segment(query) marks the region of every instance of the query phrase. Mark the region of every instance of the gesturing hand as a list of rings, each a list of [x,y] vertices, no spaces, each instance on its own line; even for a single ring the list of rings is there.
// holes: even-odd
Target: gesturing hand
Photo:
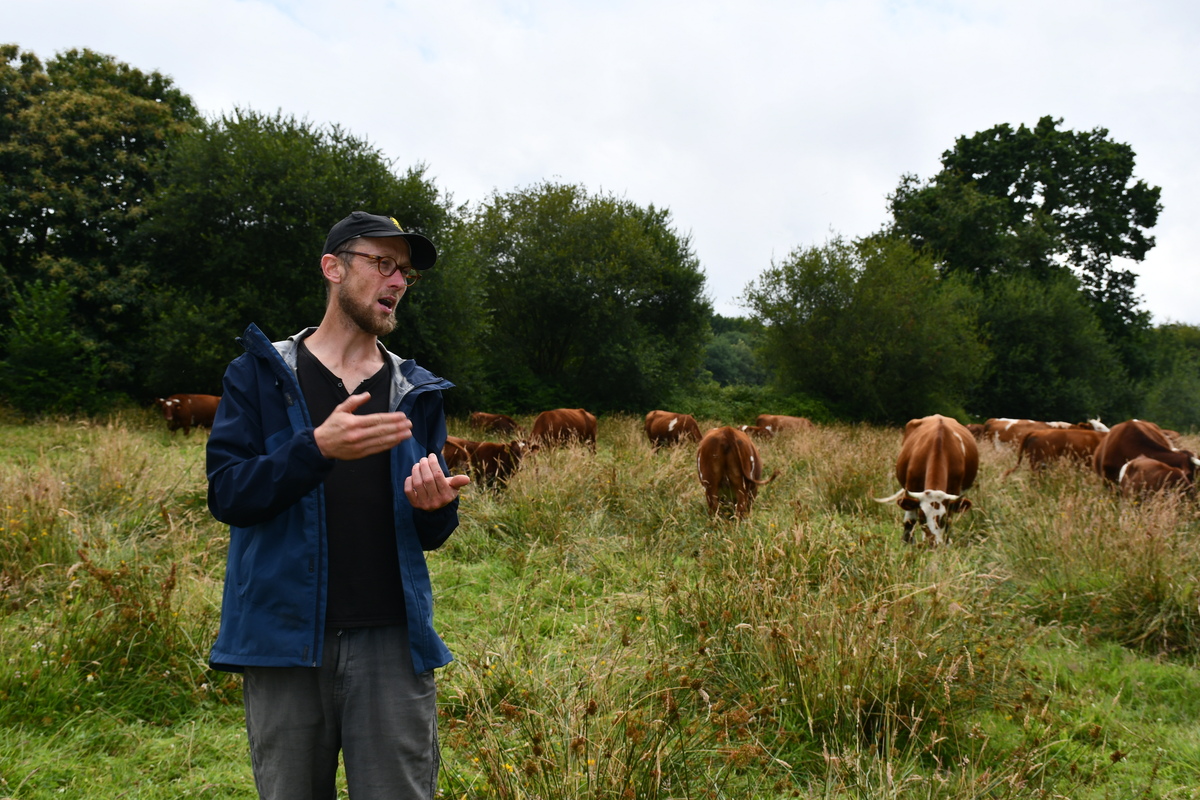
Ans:
[[[394,412],[360,415],[352,413],[370,398],[369,392],[352,395],[335,407],[327,419],[314,430],[314,439],[324,457],[341,460],[354,460],[387,450],[411,436],[412,422],[401,412]]]
[[[445,476],[436,457],[431,455],[422,458],[414,464],[411,475],[405,478],[404,491],[411,505],[415,508],[432,511],[447,505],[458,496],[459,489],[470,482],[470,478],[465,475]]]

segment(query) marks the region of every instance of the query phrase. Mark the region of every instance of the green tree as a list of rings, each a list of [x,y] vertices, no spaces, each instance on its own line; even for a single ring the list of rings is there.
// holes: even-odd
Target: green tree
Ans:
[[[1160,190],[1134,178],[1135,154],[1129,145],[1113,141],[1104,127],[1082,132],[1059,129],[1062,120],[1045,116],[1032,128],[1002,124],[969,137],[961,137],[942,157],[943,169],[926,183],[907,175],[889,199],[896,230],[918,247],[928,247],[942,259],[945,269],[979,276],[1029,274],[1046,281],[1065,268],[1072,268],[1096,311],[1104,331],[1120,345],[1148,326],[1148,316],[1137,308],[1134,273],[1114,265],[1114,257],[1142,260],[1155,241],[1146,231],[1158,221]]]
[[[120,342],[131,338],[138,325],[146,273],[127,256],[126,248],[133,230],[143,218],[145,200],[155,185],[161,155],[172,140],[195,124],[198,116],[190,98],[173,86],[171,79],[156,72],[146,73],[88,49],[64,51],[46,63],[13,45],[0,45],[0,170],[6,189],[0,196],[0,290],[0,320],[13,300],[13,291],[36,279],[67,282],[76,312],[74,324],[86,338],[99,344],[113,375],[129,369]]]
[[[765,368],[760,364],[755,351],[760,347],[763,331],[761,324],[748,318],[726,317],[715,314],[710,322],[714,337],[707,344],[704,367],[720,386],[739,385],[764,385],[769,377]]]
[[[493,338],[504,343],[504,357],[490,362],[491,404],[498,409],[531,410],[558,405],[583,405],[594,411],[626,410],[643,412],[695,378],[703,358],[711,307],[702,292],[704,279],[688,238],[674,231],[668,211],[636,204],[608,195],[589,195],[582,186],[547,183],[490,197],[477,211],[472,228],[475,257],[486,275],[488,305],[492,310]]]
[[[152,392],[217,390],[226,363],[239,352],[234,340],[251,321],[278,339],[320,321],[326,300],[318,263],[328,229],[349,212],[358,209],[394,216],[406,229],[424,233],[439,245],[440,261],[405,298],[398,311],[400,323],[386,343],[456,382],[479,383],[480,343],[486,320],[481,311],[482,291],[461,253],[464,247],[452,207],[418,165],[398,175],[377,148],[335,126],[320,126],[278,114],[239,111],[199,126],[173,145],[162,185],[147,204],[147,219],[138,231],[138,253],[149,266],[156,293],[148,308],[150,334],[141,355]]]
[[[1143,405],[1137,414],[1165,427],[1183,431],[1194,431],[1200,427],[1200,328],[1190,325],[1173,323],[1155,327],[1150,337],[1151,347],[1155,366],[1153,378],[1148,382]]]
[[[0,342],[7,357],[0,364],[0,392],[13,408],[30,415],[41,415],[47,413],[94,412],[100,410],[106,399],[100,387],[103,375],[102,363],[91,344],[72,324],[70,288],[64,281],[45,286],[39,281],[34,281],[15,293],[10,325],[0,328]]]
[[[1106,338],[1093,311],[1080,292],[1076,278],[1065,273],[1043,282],[1028,276],[992,279],[980,308],[980,320],[991,359],[982,381],[971,395],[970,409],[980,417],[1024,417],[1037,419],[1078,421],[1099,415],[1109,417],[1130,415],[1132,402],[1131,385],[1117,354]]]
[[[798,248],[779,264],[774,264],[746,288],[745,301],[765,327],[764,360],[774,365],[778,387],[785,392],[814,394],[847,418],[894,423],[936,412],[962,416],[969,389],[977,379],[987,356],[975,330],[975,296],[963,281],[939,277],[933,261],[896,237],[870,237],[852,243],[837,237],[820,246]]]

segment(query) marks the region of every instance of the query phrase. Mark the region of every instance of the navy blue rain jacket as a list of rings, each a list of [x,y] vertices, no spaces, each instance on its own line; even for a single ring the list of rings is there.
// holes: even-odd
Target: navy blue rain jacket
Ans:
[[[315,666],[321,663],[327,591],[327,557],[323,481],[335,462],[322,456],[313,438],[314,428],[295,374],[297,344],[312,328],[274,344],[252,323],[239,341],[247,352],[230,363],[224,377],[222,397],[207,445],[208,505],[215,518],[231,526],[220,629],[209,660],[213,668],[240,673],[245,666]],[[395,526],[414,668],[418,674],[446,665],[453,657],[433,628],[432,591],[423,551],[438,548],[458,525],[457,500],[433,513],[411,508],[402,487],[416,460],[431,453],[440,458],[446,434],[441,391],[453,385],[415,364],[388,353],[393,362],[390,410],[404,412],[412,422],[412,436],[391,449]]]

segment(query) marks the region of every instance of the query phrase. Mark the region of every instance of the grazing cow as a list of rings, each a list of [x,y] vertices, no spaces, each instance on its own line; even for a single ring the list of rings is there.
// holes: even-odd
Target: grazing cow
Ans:
[[[470,455],[470,469],[483,484],[505,483],[518,468],[525,452],[531,448],[523,441],[515,440],[507,443],[479,442]]]
[[[987,419],[984,425],[983,439],[992,441],[997,450],[1002,444],[1019,443],[1022,437],[1031,431],[1050,429],[1052,426],[1045,422],[1027,419],[997,418]]]
[[[1181,468],[1170,466],[1158,460],[1145,456],[1138,456],[1123,464],[1118,474],[1118,482],[1123,493],[1130,496],[1141,496],[1154,493],[1170,491],[1185,491],[1191,489],[1193,484],[1187,473]]]
[[[1194,481],[1196,467],[1200,462],[1192,452],[1175,448],[1160,428],[1153,423],[1142,420],[1133,419],[1114,425],[1093,456],[1093,467],[1098,474],[1114,484],[1119,484],[1121,467],[1139,455],[1151,458],[1170,466],[1182,469],[1190,482]]]
[[[448,469],[452,471],[457,470],[466,471],[469,467],[470,453],[478,446],[479,442],[472,441],[454,436],[447,436],[442,452]]]
[[[736,428],[754,438],[767,439],[773,438],[773,434],[771,430],[767,428],[755,425],[741,425]]]
[[[484,412],[472,412],[469,417],[469,425],[474,429],[486,432],[493,432],[507,434],[523,435],[522,429],[511,417],[501,414],[495,414]]]
[[[175,394],[165,399],[157,398],[155,402],[162,410],[164,418],[167,422],[169,431],[173,432],[182,427],[185,435],[189,435],[192,427],[202,427],[211,429],[220,400],[219,396],[200,394]]]
[[[965,426],[950,418],[939,415],[911,420],[907,423],[895,471],[902,488],[894,495],[876,500],[882,503],[896,502],[904,511],[904,541],[912,542],[912,529],[919,523],[923,531],[925,541],[941,544],[948,533],[951,513],[965,511],[971,507],[971,501],[961,496],[962,492],[972,486],[978,470],[979,457],[976,442]]]
[[[1007,477],[1020,466],[1023,455],[1027,454],[1031,470],[1037,471],[1050,462],[1064,458],[1070,458],[1085,463],[1090,463],[1097,448],[1107,434],[1089,429],[1067,428],[1030,431],[1023,436],[1018,447],[1017,463],[1012,468],[1005,472],[1003,477]]]
[[[702,435],[698,424],[693,416],[686,414],[680,414],[659,410],[655,410],[648,413],[645,418],[644,429],[649,440],[655,449],[661,445],[674,444],[686,441],[699,442]]]
[[[760,414],[756,419],[755,426],[766,428],[774,434],[779,434],[786,431],[808,429],[815,427],[809,419],[802,417],[784,415]]]
[[[583,409],[555,409],[541,412],[535,419],[530,437],[531,443],[545,446],[577,440],[586,443],[595,451],[597,434],[597,420],[594,415]]]
[[[697,457],[697,467],[699,479],[705,490],[709,515],[715,515],[722,499],[734,501],[737,519],[743,519],[748,515],[759,487],[774,480],[775,474],[766,480],[762,480],[762,464],[757,448],[746,434],[732,427],[727,426],[709,430],[700,441]]]

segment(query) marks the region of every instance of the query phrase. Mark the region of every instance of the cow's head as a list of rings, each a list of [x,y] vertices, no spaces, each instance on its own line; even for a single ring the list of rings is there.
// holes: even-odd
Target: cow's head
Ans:
[[[923,540],[938,546],[944,542],[948,534],[951,514],[969,510],[972,504],[970,500],[960,495],[953,495],[940,490],[927,490],[920,492],[902,490],[887,498],[876,499],[878,502],[887,503],[895,501],[905,511],[904,522],[904,542],[913,542],[912,530],[919,525],[923,533]]]

